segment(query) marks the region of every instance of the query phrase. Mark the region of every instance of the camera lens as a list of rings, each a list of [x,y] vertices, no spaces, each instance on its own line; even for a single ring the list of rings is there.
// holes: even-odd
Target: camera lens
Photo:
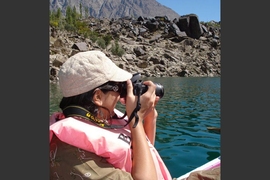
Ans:
[[[140,78],[140,73],[135,73],[131,79],[133,86],[133,94],[136,95],[145,93],[148,89],[148,86],[144,85],[141,79]],[[164,86],[159,83],[154,83],[156,86],[155,94],[161,98],[164,96]],[[125,97],[127,92],[126,92],[127,90],[126,83],[123,83],[122,86],[122,91],[120,95],[121,98]]]
[[[164,89],[163,85],[159,84],[160,83],[155,83],[156,87],[156,92],[155,92],[157,96],[159,96],[161,99],[164,95]]]

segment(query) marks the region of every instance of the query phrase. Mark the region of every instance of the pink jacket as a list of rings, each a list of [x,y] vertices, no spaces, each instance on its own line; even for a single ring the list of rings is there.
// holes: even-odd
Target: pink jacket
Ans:
[[[107,159],[107,161],[115,167],[128,172],[131,172],[132,162],[131,155],[132,157],[131,140],[131,135],[130,131],[127,127],[123,129],[107,129],[99,127],[93,124],[89,121],[78,120],[71,117],[65,118],[63,114],[59,112],[53,114],[50,118],[50,142],[54,133],[61,141],[85,150],[94,153]],[[149,147],[151,151],[156,167],[158,174],[159,180],[172,180],[171,176],[168,170],[160,156],[154,146],[148,140]],[[62,117],[65,119],[55,122],[56,117]],[[122,112],[116,110],[117,114]]]

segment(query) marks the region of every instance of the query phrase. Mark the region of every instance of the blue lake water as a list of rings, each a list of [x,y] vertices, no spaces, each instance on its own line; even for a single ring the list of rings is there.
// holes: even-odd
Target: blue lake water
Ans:
[[[178,177],[199,166],[219,156],[220,156],[220,133],[216,131],[208,130],[207,127],[216,127],[220,128],[220,77],[168,77],[154,78],[144,78],[163,85],[165,91],[164,95],[157,104],[156,108],[159,114],[158,118],[156,138],[155,147],[156,147],[168,168],[171,173],[172,177]],[[50,114],[55,111],[59,111],[58,105],[61,95],[57,84],[50,84]],[[123,110],[123,106],[119,104],[116,106],[121,110]]]

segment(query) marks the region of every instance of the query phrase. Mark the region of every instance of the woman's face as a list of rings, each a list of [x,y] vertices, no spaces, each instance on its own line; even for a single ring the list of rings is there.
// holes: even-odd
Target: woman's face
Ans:
[[[95,91],[94,98],[95,104],[105,108],[100,108],[100,111],[101,109],[103,115],[106,115],[106,117],[102,117],[107,119],[114,115],[114,110],[116,106],[116,105],[120,98],[120,94],[122,90],[123,84],[124,82],[108,82],[108,83],[96,89],[98,90]],[[108,111],[109,109],[109,113]]]
[[[102,92],[103,94],[102,98],[101,96],[102,106],[107,108],[108,110],[109,108],[110,114],[110,115],[114,115],[114,110],[116,105],[120,98],[120,94],[117,92],[111,91],[109,91],[105,93]],[[110,117],[109,115],[108,117]]]

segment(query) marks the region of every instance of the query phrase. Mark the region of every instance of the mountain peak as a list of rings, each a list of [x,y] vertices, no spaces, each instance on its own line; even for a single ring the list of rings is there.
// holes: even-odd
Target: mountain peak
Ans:
[[[159,3],[155,0],[124,0],[126,1],[118,0],[63,0],[50,0],[50,11],[56,11],[59,7],[64,15],[66,10],[68,6],[72,8],[75,6],[77,12],[82,12],[84,15],[86,11],[89,16],[99,18],[119,18],[128,16],[137,18],[137,17],[141,16],[145,17],[166,16],[171,20],[175,19],[180,17],[180,15],[171,9]]]

